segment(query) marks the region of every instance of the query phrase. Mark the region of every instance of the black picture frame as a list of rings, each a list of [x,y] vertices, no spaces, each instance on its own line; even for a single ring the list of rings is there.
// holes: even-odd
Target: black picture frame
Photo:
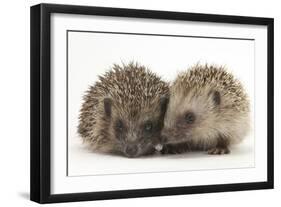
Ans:
[[[128,9],[81,6],[46,4],[40,4],[31,7],[31,34],[30,38],[31,46],[31,112],[31,148],[30,157],[31,161],[30,188],[30,199],[35,202],[44,203],[80,201],[141,197],[202,193],[264,189],[269,189],[273,188],[274,174],[274,151],[273,143],[274,121],[274,73],[273,68],[274,58],[274,20],[270,18],[203,14],[161,11]],[[267,120],[267,182],[256,182],[232,184],[213,185],[176,187],[129,190],[98,192],[91,192],[68,194],[50,194],[50,171],[51,167],[50,152],[51,147],[50,138],[51,123],[50,110],[51,95],[50,86],[51,77],[50,70],[50,33],[51,29],[50,20],[51,13],[59,13],[124,17],[175,20],[201,22],[213,22],[239,24],[258,25],[263,25],[267,26],[267,72],[268,78],[267,91],[268,95],[267,100],[267,110],[268,115]]]

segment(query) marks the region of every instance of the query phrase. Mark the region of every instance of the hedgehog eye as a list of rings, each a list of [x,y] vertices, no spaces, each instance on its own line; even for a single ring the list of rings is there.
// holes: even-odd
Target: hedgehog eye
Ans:
[[[195,119],[195,114],[193,112],[189,112],[185,114],[185,120],[187,124],[191,124],[194,123]]]
[[[122,131],[124,127],[124,125],[122,121],[120,120],[119,119],[116,123],[116,129],[120,131]]]
[[[151,121],[149,121],[145,123],[144,127],[145,131],[150,132],[151,131],[153,126]]]

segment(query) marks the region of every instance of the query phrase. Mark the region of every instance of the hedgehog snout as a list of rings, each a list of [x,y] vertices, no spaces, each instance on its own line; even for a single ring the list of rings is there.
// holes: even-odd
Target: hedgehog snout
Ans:
[[[181,129],[177,127],[172,127],[174,128],[165,128],[163,129],[161,134],[162,144],[167,144],[176,143],[183,138],[181,138],[182,136],[182,129]]]
[[[138,154],[138,149],[137,145],[127,145],[125,148],[124,152],[127,157],[132,158],[137,156]]]
[[[169,141],[173,136],[174,133],[172,132],[175,131],[171,128],[164,128],[161,133],[161,144],[165,144],[165,143],[169,142]]]

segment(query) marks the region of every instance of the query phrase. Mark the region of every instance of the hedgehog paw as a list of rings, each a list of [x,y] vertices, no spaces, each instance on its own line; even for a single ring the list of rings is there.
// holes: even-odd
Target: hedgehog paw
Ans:
[[[177,154],[177,153],[174,147],[170,145],[164,145],[161,151],[162,154]]]
[[[212,155],[216,155],[229,154],[230,152],[231,151],[227,148],[221,148],[215,147],[217,148],[213,148],[207,151],[208,153],[208,154]]]
[[[162,150],[161,153],[164,154],[180,154],[184,153],[188,151],[188,148],[185,146],[181,144],[179,145],[164,145]]]

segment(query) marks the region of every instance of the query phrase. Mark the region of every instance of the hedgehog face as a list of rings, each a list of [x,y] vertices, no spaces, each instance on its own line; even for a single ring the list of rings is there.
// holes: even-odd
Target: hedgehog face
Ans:
[[[215,124],[219,122],[216,118],[219,112],[221,103],[221,96],[219,92],[215,90],[210,90],[192,91],[192,90],[187,93],[175,93],[171,96],[166,115],[164,123],[164,128],[162,131],[162,139],[163,143],[168,144],[174,144],[191,141],[195,141],[201,139],[207,139],[214,136],[217,132]]]
[[[144,155],[153,153],[153,148],[156,142],[160,142],[160,134],[161,130],[160,127],[160,123],[158,120],[151,117],[145,121],[137,120],[126,120],[118,118],[114,121],[113,125],[114,137],[118,143],[120,150],[122,154],[128,157],[138,157]]]
[[[139,111],[128,113],[128,110],[124,113],[117,113],[117,110],[113,107],[114,103],[111,104],[111,101],[105,99],[105,112],[107,116],[111,121],[110,130],[115,143],[114,146],[117,151],[123,155],[131,158],[151,154],[154,152],[154,146],[161,142],[161,130],[163,127],[164,117],[166,110],[168,99],[166,98],[161,98],[159,103],[155,106],[148,109],[146,108]]]

